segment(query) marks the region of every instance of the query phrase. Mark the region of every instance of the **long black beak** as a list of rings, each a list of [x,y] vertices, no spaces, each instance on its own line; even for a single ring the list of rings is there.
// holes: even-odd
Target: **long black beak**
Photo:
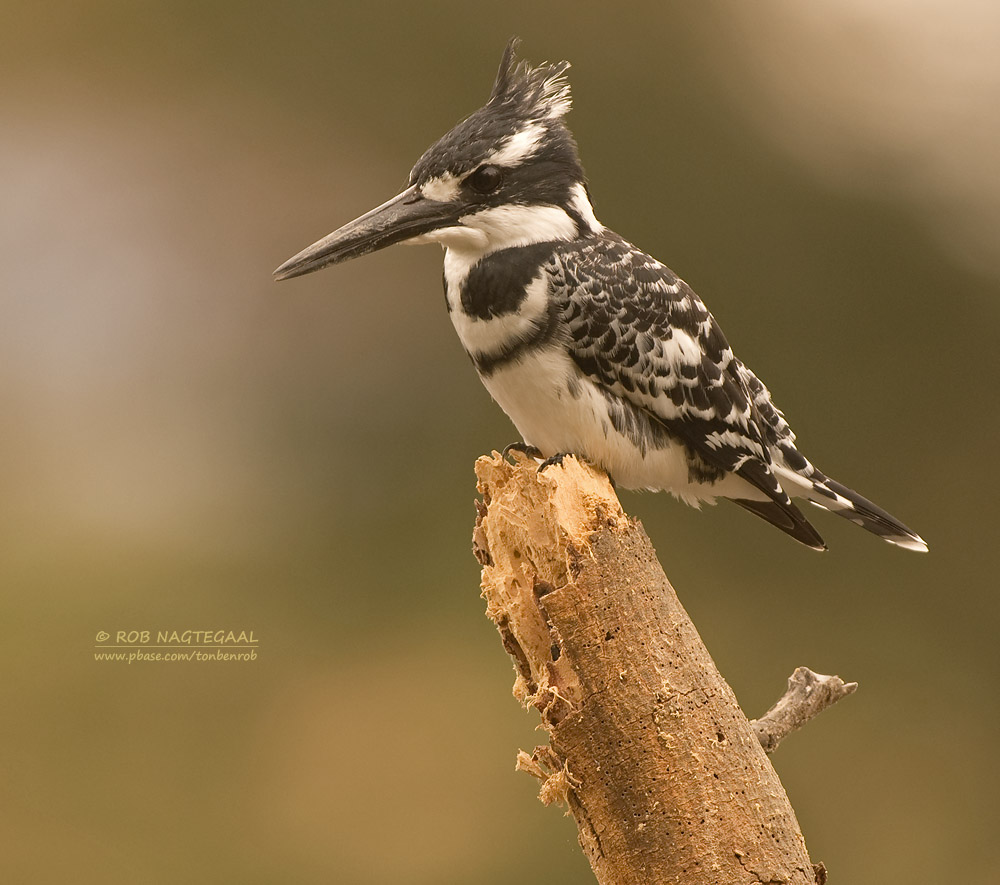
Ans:
[[[425,198],[414,185],[388,201],[347,224],[295,255],[274,271],[275,280],[284,280],[313,272],[329,265],[345,261],[456,222],[461,209],[457,203],[436,201]]]

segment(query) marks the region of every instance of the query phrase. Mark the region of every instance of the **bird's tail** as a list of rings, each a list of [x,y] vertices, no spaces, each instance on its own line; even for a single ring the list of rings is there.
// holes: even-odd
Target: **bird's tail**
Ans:
[[[889,542],[906,549],[924,552],[928,551],[928,546],[922,538],[890,514],[871,501],[844,485],[826,476],[806,461],[806,469],[793,470],[788,464],[784,466],[775,466],[775,471],[786,490],[794,496],[801,497],[856,524]]]

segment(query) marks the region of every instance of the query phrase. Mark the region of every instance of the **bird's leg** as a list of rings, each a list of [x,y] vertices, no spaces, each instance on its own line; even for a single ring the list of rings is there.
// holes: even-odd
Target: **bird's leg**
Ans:
[[[504,447],[501,454],[502,457],[506,458],[510,452],[518,452],[530,458],[539,458],[543,455],[539,449],[529,444],[521,442],[514,442]]]

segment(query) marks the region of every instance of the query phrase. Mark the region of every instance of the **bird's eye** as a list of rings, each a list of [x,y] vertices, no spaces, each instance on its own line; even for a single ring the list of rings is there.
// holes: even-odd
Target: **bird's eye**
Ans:
[[[482,194],[487,194],[495,192],[500,186],[503,180],[503,173],[500,167],[490,164],[486,164],[475,170],[468,178],[468,182],[474,190]]]

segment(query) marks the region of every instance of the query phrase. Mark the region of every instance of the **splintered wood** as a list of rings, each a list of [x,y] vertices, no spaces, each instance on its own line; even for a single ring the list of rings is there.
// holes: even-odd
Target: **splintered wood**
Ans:
[[[518,767],[542,779],[542,800],[565,802],[577,822],[580,842],[601,885],[777,883],[812,885],[816,880],[792,807],[759,741],[670,586],[640,523],[626,515],[605,475],[571,457],[539,474],[535,461],[521,457],[513,465],[496,454],[475,464],[482,498],[473,539],[489,615],[516,667],[515,695],[540,711],[550,744],[518,755]]]

